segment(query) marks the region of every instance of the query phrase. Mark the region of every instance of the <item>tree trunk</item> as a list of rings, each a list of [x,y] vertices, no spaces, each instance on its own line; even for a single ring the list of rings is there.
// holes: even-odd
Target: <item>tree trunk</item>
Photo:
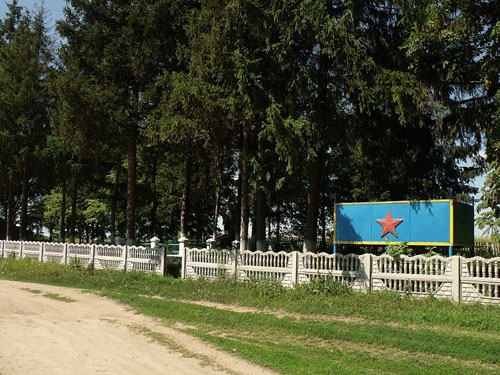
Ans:
[[[205,229],[209,221],[208,218],[209,211],[208,206],[207,195],[201,195],[201,200],[198,204],[200,208],[196,215],[198,219],[197,226],[197,232],[202,244],[206,243],[205,235],[206,235]],[[209,186],[210,175],[208,165],[205,171],[201,175],[201,186]]]
[[[241,215],[241,202],[242,188],[241,190],[242,184],[241,172],[242,170],[242,162],[240,157],[240,159],[238,168],[239,172],[238,177],[237,196],[236,205],[234,215],[234,223],[233,227],[234,235],[234,240],[239,241],[240,241],[240,237]]]
[[[280,234],[281,216],[281,202],[279,199],[277,203],[276,222],[276,234],[275,232],[277,246],[279,249],[280,241]]]
[[[8,204],[6,223],[6,240],[15,240],[15,210],[14,193],[15,195],[14,188],[14,179],[12,174],[9,175],[8,196],[8,201],[7,206]]]
[[[64,177],[62,189],[62,200],[61,204],[60,225],[60,242],[65,242],[66,232],[66,207],[67,185],[67,181],[65,177]]]
[[[118,198],[119,190],[119,185],[121,170],[121,161],[118,161],[116,168],[114,185],[112,198],[110,224],[110,239],[112,243],[115,243],[116,229],[116,214]]]
[[[136,185],[137,151],[137,135],[135,129],[129,139],[127,147],[128,168],[127,179],[127,195],[126,218],[126,245],[135,245],[136,241],[135,227],[136,203]]]
[[[7,225],[8,207],[8,191],[4,191],[6,192],[3,192],[5,196],[4,199],[4,201],[2,202],[4,206],[5,219],[4,226],[4,237],[0,239],[6,239],[7,229]],[[8,185],[8,180],[7,183]]]
[[[215,198],[214,216],[213,221],[213,240],[217,240],[218,222],[219,215],[220,193],[222,181],[222,166],[221,157],[217,156],[216,166],[217,170],[216,171],[216,175]]]
[[[242,149],[242,160],[240,173],[241,177],[241,211],[240,234],[240,250],[242,251],[247,250],[248,244],[249,211],[249,173],[248,160],[249,144],[248,135],[245,129],[243,132]]]
[[[73,176],[72,198],[71,215],[70,236],[69,241],[70,239],[70,243],[75,243],[76,223],[77,206],[78,188],[78,173],[75,173],[74,178]]]
[[[255,236],[256,246],[256,250],[261,251],[266,251],[266,196],[264,191],[260,184],[256,182],[255,195],[255,223],[254,232]]]
[[[156,184],[158,164],[158,153],[155,149],[155,155],[153,165],[152,176],[151,180],[152,198],[152,205],[150,213],[150,238],[157,235],[157,227],[156,229],[157,224],[156,223],[158,203],[157,190]]]
[[[321,226],[322,224],[321,233],[321,250],[322,252],[326,252],[326,208],[324,204],[322,202],[321,204]]]
[[[215,189],[215,205],[214,209],[213,228],[213,237],[212,237],[215,241],[217,238],[218,222],[219,212],[220,192],[220,185],[218,182]]]
[[[312,174],[309,180],[309,186],[307,200],[306,225],[303,247],[303,252],[315,252],[317,239],[317,229],[318,213],[320,201],[321,182],[324,166],[324,151],[321,151],[321,154],[317,157],[314,165]]]
[[[185,178],[184,183],[183,193],[181,206],[180,229],[180,237],[187,237],[187,217],[189,208],[189,204],[191,185],[191,174],[192,162],[190,157],[188,156],[185,162],[184,175]]]
[[[267,218],[267,237],[270,238],[272,237],[272,220],[270,212]]]
[[[255,232],[256,250],[261,251],[265,251],[267,246],[266,241],[266,196],[264,188],[258,180],[255,184],[255,225],[254,230]],[[265,151],[265,147],[264,140],[261,136],[258,139],[258,147],[259,155],[262,155]]]
[[[20,241],[26,241],[28,236],[27,232],[28,214],[28,205],[29,183],[29,179],[28,170],[29,162],[28,155],[27,152],[24,156],[23,164],[22,179],[21,209],[20,226]]]
[[[307,201],[306,224],[303,246],[303,252],[314,252],[316,248],[318,211],[320,200],[321,185],[326,155],[326,145],[323,136],[328,124],[328,66],[329,62],[327,53],[321,52],[318,64],[318,94],[313,106],[314,111],[315,139],[317,156],[311,168],[311,173],[309,179],[309,183]]]

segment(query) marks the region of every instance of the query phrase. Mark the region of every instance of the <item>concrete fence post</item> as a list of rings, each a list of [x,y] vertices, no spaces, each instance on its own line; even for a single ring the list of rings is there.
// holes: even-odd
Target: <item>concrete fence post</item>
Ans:
[[[232,251],[231,249],[232,257],[232,265],[231,270],[232,274],[236,281],[238,278],[238,265],[239,253],[240,241],[236,240],[232,242]]]
[[[372,289],[372,267],[373,267],[372,263],[373,259],[372,258],[372,254],[364,254],[360,257],[363,263],[363,267],[362,268],[364,272],[363,277],[363,291],[366,292],[370,292]]]
[[[188,258],[188,252],[185,246],[185,245],[188,240],[187,238],[183,236],[183,237],[179,238],[179,253],[181,256],[181,277],[182,279],[186,278],[187,260],[188,262],[187,256]]]
[[[67,264],[68,252],[68,244],[66,243],[64,244],[63,253],[63,264]]]
[[[207,249],[212,250],[214,246],[214,244],[216,241],[215,239],[211,238],[210,238],[206,241]]]
[[[462,269],[462,257],[458,256],[454,256],[451,258],[452,288],[452,300],[455,302],[461,302],[462,287],[461,283]]]
[[[159,246],[160,240],[157,236],[155,236],[150,239],[150,243],[151,249],[155,249]]]
[[[162,276],[166,276],[167,258],[167,253],[166,248],[163,247],[158,249],[159,254],[159,258],[160,262],[159,267],[160,275]]]
[[[166,267],[166,255],[165,248],[159,248],[160,239],[156,236],[154,236],[154,237],[150,239],[150,246],[153,251],[157,249],[158,249],[159,255],[160,265],[159,263],[160,273],[161,276],[165,276],[166,272],[165,273]]]
[[[292,261],[292,265],[291,263],[292,268],[292,272],[291,277],[292,285],[295,286],[299,284],[299,276],[300,256],[299,252],[295,251],[291,253]]]
[[[44,260],[44,252],[45,244],[46,243],[42,242],[40,248],[39,260],[42,264]]]

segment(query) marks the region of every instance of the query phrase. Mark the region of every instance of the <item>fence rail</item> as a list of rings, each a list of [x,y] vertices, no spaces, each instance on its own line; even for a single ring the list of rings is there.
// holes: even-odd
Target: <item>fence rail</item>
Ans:
[[[4,257],[11,256],[36,259],[42,262],[52,261],[65,264],[75,260],[86,266],[93,264],[95,268],[107,269],[136,270],[165,275],[167,258],[181,258],[181,277],[186,278],[214,278],[224,274],[245,281],[260,278],[270,279],[289,287],[320,277],[330,277],[357,290],[368,292],[388,290],[418,296],[431,295],[456,301],[500,304],[500,257],[488,259],[477,257],[472,258],[432,256],[394,257],[387,255],[376,256],[371,254],[329,254],[323,253],[239,251],[237,246],[232,250],[224,250],[188,248],[181,242],[178,255],[168,255],[165,248],[153,247],[77,244],[7,241],[1,241],[0,255]]]

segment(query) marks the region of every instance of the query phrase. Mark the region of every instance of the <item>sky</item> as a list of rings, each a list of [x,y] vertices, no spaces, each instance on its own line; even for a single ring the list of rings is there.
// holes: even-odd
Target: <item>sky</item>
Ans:
[[[55,30],[54,26],[57,19],[63,19],[63,9],[66,3],[66,0],[43,0],[44,4],[49,14],[47,20],[51,29],[51,34],[54,33],[55,35]],[[18,5],[24,7],[33,13],[42,2],[42,0],[18,0]],[[3,19],[8,11],[7,3],[11,3],[11,0],[8,1],[4,0],[0,0],[0,18]]]
[[[55,20],[63,18],[63,9],[66,3],[66,0],[44,0],[44,4],[48,11],[49,15],[47,20],[51,29],[51,34],[55,34]],[[41,4],[41,0],[18,0],[19,6],[25,6],[28,10],[33,11]],[[5,0],[0,0],[0,18],[3,19],[7,12],[8,8]],[[473,185],[480,189],[483,187],[485,178],[484,176],[478,176],[474,181]],[[474,196],[476,203],[481,196],[480,192]],[[475,227],[475,232],[476,236],[480,236],[480,231]],[[9,4],[12,1],[8,1]]]

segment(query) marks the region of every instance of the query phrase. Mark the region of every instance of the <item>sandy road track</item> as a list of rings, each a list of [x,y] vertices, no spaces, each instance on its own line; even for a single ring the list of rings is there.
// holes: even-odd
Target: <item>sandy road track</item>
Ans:
[[[217,350],[201,341],[151,318],[138,314],[111,300],[74,289],[19,282],[0,280],[0,375],[117,374],[170,374],[174,375],[193,374],[270,374],[270,372],[224,352]],[[148,338],[144,331],[160,334],[175,346],[163,345]],[[46,297],[47,292],[75,300],[66,302]],[[38,289],[41,293],[32,293]]]

